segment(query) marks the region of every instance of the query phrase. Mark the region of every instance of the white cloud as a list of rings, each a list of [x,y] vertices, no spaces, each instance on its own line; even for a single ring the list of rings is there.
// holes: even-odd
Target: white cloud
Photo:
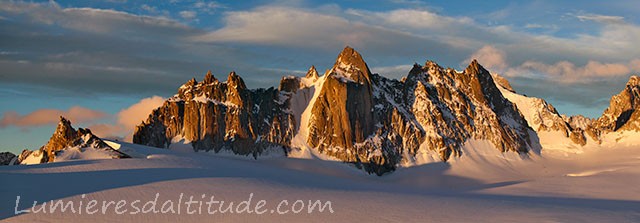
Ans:
[[[581,15],[576,15],[576,19],[577,18],[582,21],[591,21],[608,24],[620,24],[625,23],[624,18],[625,17],[617,16],[604,15],[594,14],[585,14]]]
[[[640,64],[635,58],[640,58],[636,43],[640,37],[640,27],[618,16],[606,16],[582,13],[578,19],[570,19],[575,23],[579,19],[598,22],[587,32],[576,32],[569,35],[556,36],[542,33],[547,30],[529,30],[509,25],[489,25],[466,16],[448,16],[431,9],[414,7],[384,11],[369,11],[362,9],[342,9],[339,5],[331,4],[309,8],[307,4],[289,2],[256,7],[240,11],[228,11],[220,14],[222,27],[216,30],[200,29],[167,17],[137,15],[121,11],[89,8],[62,8],[55,4],[0,1],[0,12],[3,16],[0,39],[8,48],[2,50],[19,52],[21,55],[4,55],[0,62],[7,83],[25,83],[95,92],[112,92],[114,88],[127,93],[144,91],[146,95],[172,93],[176,84],[193,74],[213,68],[221,72],[239,70],[247,82],[259,83],[260,87],[275,85],[283,71],[268,70],[264,67],[303,69],[312,64],[330,63],[334,54],[346,45],[351,45],[363,53],[373,72],[405,74],[410,68],[407,63],[432,59],[444,65],[457,65],[472,54],[491,70],[503,70],[514,76],[531,77],[548,80],[559,79],[561,83],[597,82],[608,77],[622,77],[625,72],[638,72]],[[184,9],[199,15],[227,9],[216,2],[198,1]],[[554,30],[553,25],[530,23],[529,28]],[[77,51],[79,55],[56,58],[47,55]],[[186,12],[176,16],[191,17]],[[122,82],[121,78],[128,78],[127,84]]]
[[[141,5],[141,9],[142,9],[148,12],[152,13],[156,13],[158,11],[157,7],[153,6],[150,6],[146,4],[142,4],[144,5]]]
[[[587,62],[584,66],[580,66],[568,61],[560,61],[556,63],[550,64],[532,60],[526,61],[519,65],[513,66],[509,66],[506,60],[508,57],[505,52],[490,45],[486,45],[474,53],[466,60],[462,63],[467,63],[473,59],[477,59],[479,63],[492,72],[502,74],[508,77],[523,77],[545,79],[552,80],[557,83],[569,84],[578,83],[584,83],[596,81],[614,77],[626,77],[634,72],[640,72],[640,59],[635,59],[625,63],[608,63],[591,60]]]
[[[61,8],[55,5],[41,3],[9,2],[0,2],[0,12],[3,12],[14,15],[25,15],[33,22],[47,25],[58,26],[81,32],[89,32],[116,35],[120,33],[125,33],[128,35],[147,35],[151,36],[160,34],[165,35],[177,35],[181,32],[188,33],[194,29],[184,24],[166,17],[154,16],[136,15],[125,12],[108,9],[84,8]],[[153,11],[158,9],[147,5],[142,5],[143,9]]]
[[[213,1],[205,1],[199,0],[193,4],[193,8],[194,8],[201,12],[205,12],[206,13],[211,14],[220,9],[226,8],[225,6],[217,2]]]
[[[349,9],[345,13],[358,16],[370,21],[376,21],[386,23],[387,25],[404,27],[412,29],[432,29],[455,28],[461,26],[471,25],[474,21],[470,18],[466,17],[460,17],[458,18],[439,15],[433,12],[427,10],[405,9],[401,9],[384,12],[374,12],[362,10]]]
[[[596,61],[588,61],[584,66],[579,66],[573,63],[566,61],[561,61],[554,64],[547,64],[535,61],[528,61],[517,67],[510,69],[504,74],[511,77],[518,76],[543,76],[541,78],[553,80],[557,82],[566,84],[579,83],[585,83],[605,80],[609,78],[626,77],[636,72],[640,72],[639,60],[635,59],[627,63],[608,63]]]
[[[405,33],[372,26],[359,22],[349,20],[339,16],[308,11],[295,8],[281,7],[262,7],[252,11],[239,11],[225,13],[225,27],[192,39],[196,41],[215,42],[238,42],[245,43],[301,47],[324,48],[330,47],[336,49],[340,49],[346,45],[361,47],[367,45],[404,45],[408,42],[395,42],[401,40],[413,39],[408,43],[418,43],[421,38]]]
[[[197,17],[197,12],[193,11],[180,11],[179,14],[183,19],[191,20]]]

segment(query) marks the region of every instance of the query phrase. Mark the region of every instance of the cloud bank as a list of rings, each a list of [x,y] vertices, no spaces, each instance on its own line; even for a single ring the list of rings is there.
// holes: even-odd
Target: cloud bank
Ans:
[[[0,120],[0,128],[17,127],[24,129],[41,126],[54,125],[59,122],[59,117],[63,116],[70,120],[76,127],[84,127],[88,126],[97,136],[131,141],[133,132],[136,126],[146,119],[153,110],[161,106],[165,99],[158,96],[151,97],[142,99],[138,102],[126,108],[121,110],[116,115],[110,115],[104,112],[77,106],[72,107],[67,110],[49,109],[39,109],[25,115],[21,115],[14,111],[5,112]],[[115,119],[115,123],[111,124],[102,122],[107,119]]]
[[[33,127],[56,124],[60,120],[59,117],[63,116],[78,123],[84,123],[95,120],[104,118],[108,115],[103,112],[78,106],[74,106],[67,110],[49,109],[40,109],[24,115],[21,115],[14,111],[9,111],[5,112],[0,120],[0,128],[5,128],[10,126],[14,126],[24,128]]]
[[[365,57],[373,71],[396,78],[406,74],[402,69],[427,60],[434,60],[444,66],[462,68],[470,57],[476,58],[489,69],[509,77],[514,82],[529,83],[520,90],[534,96],[550,96],[552,102],[574,102],[575,89],[590,86],[605,86],[617,89],[615,83],[623,83],[628,75],[639,71],[640,52],[636,48],[640,33],[640,26],[626,16],[601,14],[580,10],[565,12],[562,3],[525,3],[518,8],[506,7],[493,12],[444,14],[448,9],[434,9],[422,4],[400,4],[384,9],[361,8],[347,4],[288,4],[266,3],[244,8],[199,2],[170,13],[161,12],[165,8],[149,6],[142,14],[124,10],[81,7],[62,7],[56,4],[9,1],[0,3],[0,82],[9,85],[36,85],[69,91],[70,95],[111,94],[134,95],[139,98],[151,95],[171,95],[180,84],[193,77],[201,78],[208,69],[217,74],[225,74],[233,70],[241,74],[250,88],[275,86],[281,76],[304,70],[314,63],[321,71],[329,67],[337,52],[346,45],[357,48]],[[596,87],[592,92],[598,101],[614,92]],[[549,18],[530,22],[530,13],[538,13]],[[564,91],[548,95],[549,89],[559,89]],[[586,100],[578,101],[584,106],[595,106]],[[507,23],[521,19],[523,24]],[[555,14],[544,14],[553,10],[560,11]]]

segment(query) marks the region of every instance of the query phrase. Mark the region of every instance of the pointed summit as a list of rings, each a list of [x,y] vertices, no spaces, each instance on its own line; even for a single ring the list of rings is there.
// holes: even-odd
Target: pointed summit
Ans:
[[[75,129],[71,126],[71,122],[62,116],[60,116],[60,120],[55,131],[49,140],[46,145],[43,146],[43,149],[46,153],[45,162],[53,162],[55,152],[61,150],[69,145],[77,137],[77,133]]]
[[[246,89],[246,86],[242,78],[238,75],[237,75],[235,71],[231,71],[233,72],[230,72],[227,78],[227,82],[228,86],[235,88],[244,89]]]
[[[305,76],[307,78],[312,80],[316,80],[318,77],[318,73],[315,67],[315,66],[312,65],[309,69]]]
[[[338,56],[334,65],[330,72],[343,76],[347,78],[346,80],[351,80],[360,83],[370,83],[370,79],[371,73],[367,65],[360,54],[355,50],[347,45],[343,50]]]
[[[71,122],[69,120],[62,116],[60,116],[60,120],[59,122],[52,138],[55,137],[62,139],[69,139],[73,137],[76,133],[76,130],[71,126]]]
[[[208,71],[204,78],[203,82],[206,83],[213,83],[218,81],[213,75],[211,71],[212,70],[208,70]]]
[[[465,73],[472,74],[484,73],[482,72],[487,70],[481,65],[480,65],[476,59],[473,59],[466,69],[465,68]]]
[[[60,116],[60,121],[55,131],[47,143],[40,149],[46,154],[43,158],[43,162],[53,162],[58,152],[65,149],[78,146],[82,148],[90,147],[104,149],[108,149],[110,153],[112,153],[114,157],[123,157],[127,156],[119,152],[115,151],[100,139],[92,134],[90,130],[81,128],[77,130],[73,128],[70,121],[62,116]]]
[[[627,83],[627,86],[639,86],[640,84],[640,77],[636,75],[632,75]]]
[[[186,86],[194,86],[198,83],[196,79],[194,78],[191,79],[184,84]]]

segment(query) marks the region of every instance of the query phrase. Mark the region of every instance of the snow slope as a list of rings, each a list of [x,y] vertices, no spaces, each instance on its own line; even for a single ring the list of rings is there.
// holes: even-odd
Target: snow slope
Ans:
[[[296,159],[280,157],[252,160],[179,152],[117,142],[108,142],[111,146],[121,151],[137,154],[131,159],[77,160],[36,165],[0,166],[0,178],[4,180],[0,186],[0,222],[200,222],[204,221],[225,222],[280,222],[284,221],[311,222],[350,222],[355,220],[366,222],[636,222],[640,220],[640,147],[620,147],[589,150],[562,160],[534,155],[522,158],[515,154],[501,154],[484,141],[469,141],[464,149],[466,154],[447,163],[432,163],[410,168],[403,168],[382,177],[367,175],[345,164],[316,159]],[[95,199],[99,201],[153,199],[157,192],[162,199],[177,199],[181,193],[187,196],[215,195],[216,199],[237,202],[247,200],[251,192],[256,200],[263,199],[267,201],[267,208],[272,209],[282,199],[293,201],[297,199],[331,201],[334,212],[287,214],[281,215],[268,212],[262,215],[252,214],[158,214],[118,215],[114,213],[88,215],[67,213],[27,214],[14,215],[16,196],[21,196],[19,209],[24,209],[35,200],[41,202],[55,199],[72,200],[77,202]]]

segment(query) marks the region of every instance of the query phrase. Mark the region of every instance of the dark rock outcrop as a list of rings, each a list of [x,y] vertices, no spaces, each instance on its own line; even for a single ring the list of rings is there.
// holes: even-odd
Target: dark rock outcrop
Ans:
[[[0,152],[0,166],[3,165],[11,165],[16,163],[17,157],[16,155],[10,152]]]

